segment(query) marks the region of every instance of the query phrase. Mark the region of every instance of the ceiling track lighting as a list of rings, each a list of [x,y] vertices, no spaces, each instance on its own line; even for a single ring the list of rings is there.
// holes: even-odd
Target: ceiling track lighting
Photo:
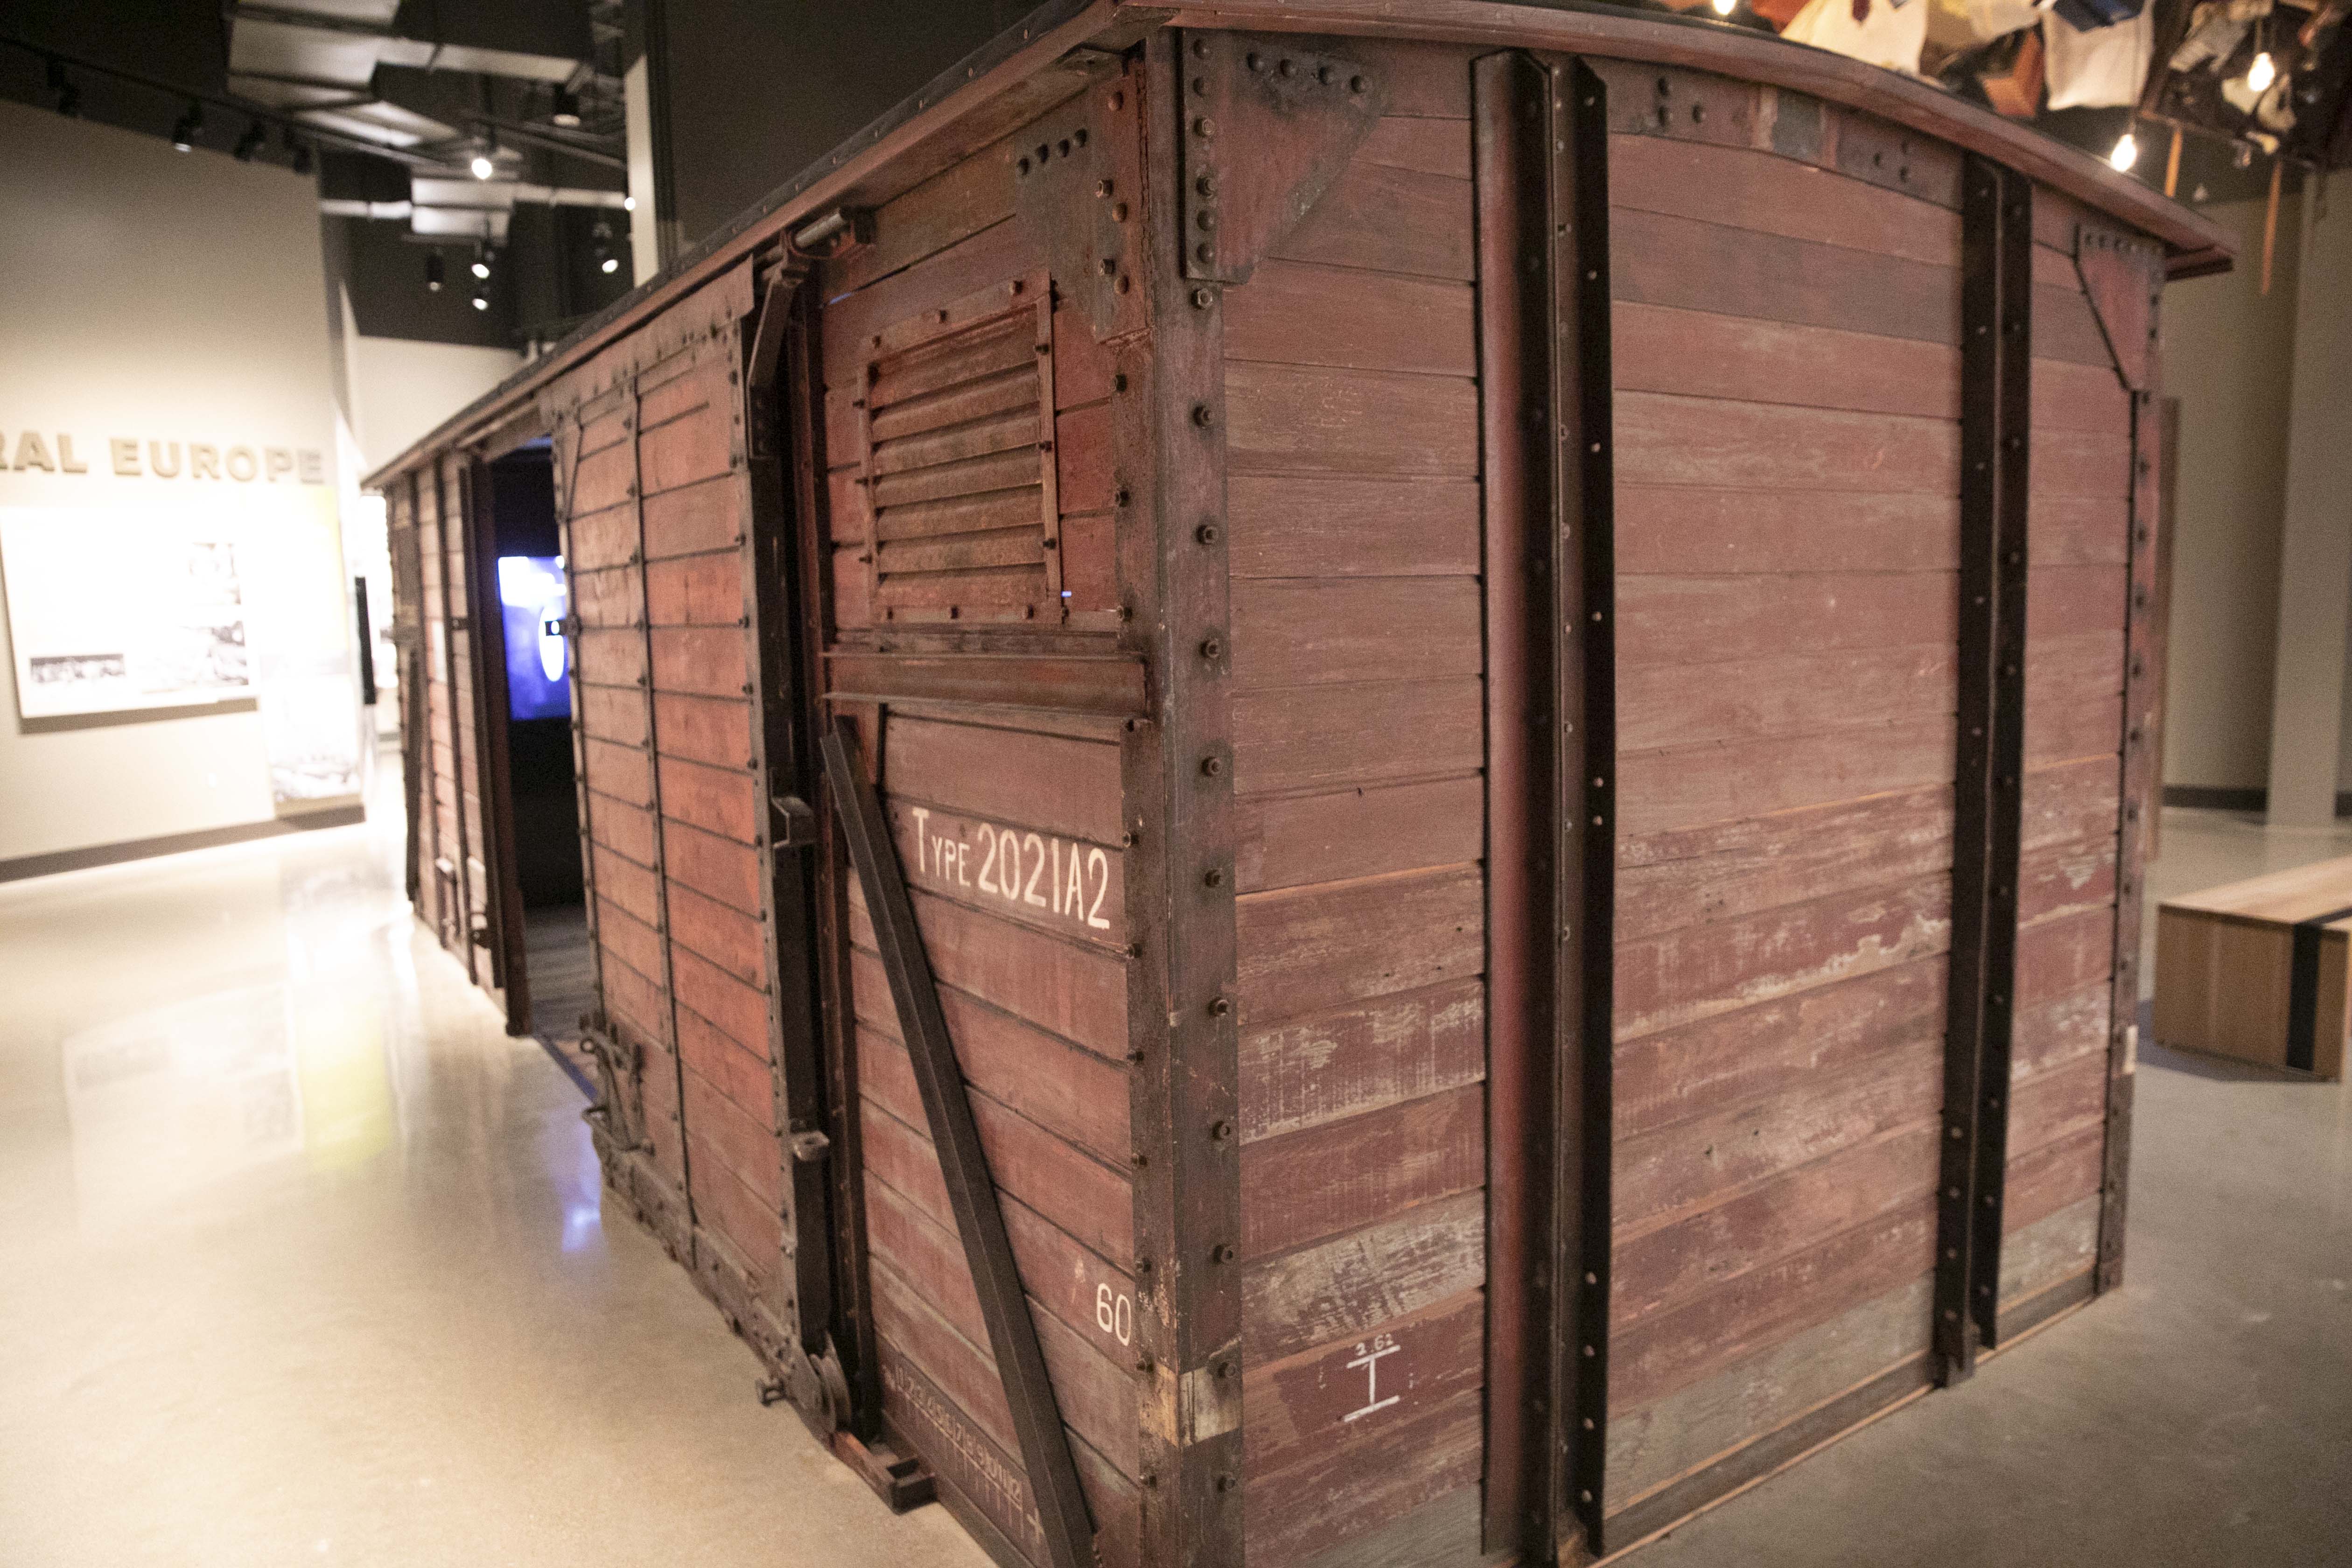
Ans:
[[[171,144],[175,151],[184,153],[191,151],[205,123],[201,103],[191,100],[184,113],[173,126],[170,139]]]
[[[425,282],[429,292],[437,293],[443,289],[446,279],[446,266],[443,256],[436,250],[427,252],[425,264]]]
[[[477,311],[487,311],[489,308],[489,301],[486,293],[478,291],[471,297],[471,304]]]
[[[469,162],[469,169],[476,180],[486,181],[490,180],[497,172],[496,158],[499,150],[495,129],[486,131],[483,149],[476,153]]]
[[[232,156],[240,163],[251,163],[266,146],[267,132],[262,121],[255,121],[250,122],[233,148]]]
[[[2136,166],[2138,157],[2137,144],[2133,132],[2127,128],[2118,139],[2107,159],[2110,165],[2118,172],[2128,173]]]
[[[492,270],[492,253],[487,244],[478,245],[469,268],[473,277],[480,280],[488,280]]]
[[[562,129],[577,129],[583,123],[578,97],[569,88],[559,86],[553,89],[550,119],[552,124]]]
[[[315,158],[311,145],[307,140],[298,137],[289,126],[282,131],[283,141],[289,156],[289,165],[294,174],[306,177],[311,175],[315,167]]]

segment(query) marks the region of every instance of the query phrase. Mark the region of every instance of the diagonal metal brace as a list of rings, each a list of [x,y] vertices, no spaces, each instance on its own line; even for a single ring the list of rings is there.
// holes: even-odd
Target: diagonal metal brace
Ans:
[[[961,1237],[1011,1412],[1052,1568],[1092,1568],[1094,1529],[1018,1269],[897,851],[875,789],[859,762],[857,731],[845,716],[821,741],[824,765],[845,842],[863,891]]]

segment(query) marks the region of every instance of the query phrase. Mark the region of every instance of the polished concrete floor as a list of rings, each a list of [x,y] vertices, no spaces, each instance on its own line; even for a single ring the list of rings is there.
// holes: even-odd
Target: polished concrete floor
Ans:
[[[388,837],[361,826],[0,887],[0,1568],[268,1568],[296,1563],[851,1568],[986,1563],[939,1509],[894,1518],[786,1412],[758,1405],[753,1359],[642,1229],[604,1205],[578,1090],[534,1041],[511,1039],[409,916]]]
[[[513,1040],[408,917],[383,826],[327,832],[0,888],[0,1568],[287,1564],[975,1565],[984,1561],[937,1508],[894,1519],[784,1413],[756,1405],[751,1359],[644,1232],[603,1204],[576,1089],[535,1043]],[[2147,1051],[2142,1060],[2127,1289],[1989,1363],[1971,1384],[1906,1409],[1642,1551],[1643,1565],[2307,1564],[2352,1563],[2352,1124],[2344,1090]],[[2277,835],[2217,814],[2168,813],[2158,896],[2351,849],[2352,835]]]

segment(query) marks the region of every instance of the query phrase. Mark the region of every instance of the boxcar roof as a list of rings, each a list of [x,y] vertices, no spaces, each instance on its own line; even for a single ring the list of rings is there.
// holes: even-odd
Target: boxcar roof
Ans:
[[[774,242],[784,231],[843,205],[875,206],[1071,96],[1115,55],[1160,25],[1333,35],[1364,35],[1578,53],[1690,68],[1795,90],[1869,113],[1992,158],[2163,243],[2175,278],[2228,269],[2234,247],[2222,227],[2081,151],[1917,79],[1829,51],[1697,18],[1566,0],[1214,0],[1191,6],[1124,0],[1051,0],[800,172],[761,201],[362,481],[376,489],[437,453],[478,438],[512,417],[522,402],[593,353]]]

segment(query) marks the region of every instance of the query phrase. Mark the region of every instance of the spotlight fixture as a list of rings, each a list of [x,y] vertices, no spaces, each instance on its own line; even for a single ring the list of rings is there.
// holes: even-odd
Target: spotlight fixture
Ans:
[[[1737,8],[1738,0],[1712,0],[1712,8],[1719,16],[1729,17]]]
[[[492,178],[496,172],[495,159],[499,150],[495,130],[486,132],[483,149],[473,156],[469,163],[470,172],[477,180],[487,181]]]
[[[174,150],[183,153],[191,151],[204,125],[202,106],[192,100],[184,113],[175,123],[171,133],[170,142]]]
[[[2265,91],[2275,82],[2277,76],[2276,65],[2270,52],[2263,50],[2256,54],[2249,68],[2246,79],[2248,88],[2258,93]]]
[[[266,145],[267,133],[262,122],[256,121],[250,122],[233,148],[232,155],[237,162],[251,163]]]
[[[446,279],[446,268],[444,259],[438,250],[427,251],[425,267],[426,286],[429,292],[437,293],[443,289]]]
[[[625,195],[622,204],[623,210],[633,213],[636,210],[637,204],[634,195]]]
[[[55,110],[62,117],[71,119],[79,117],[81,95],[79,88],[68,79],[62,60],[52,58],[47,62],[47,81],[48,89],[54,96]]]
[[[2110,165],[2119,172],[2129,173],[2137,163],[2139,152],[2132,131],[2126,130],[2119,138],[2108,157]]]
[[[475,279],[485,281],[490,277],[492,269],[491,254],[487,246],[478,246],[476,255],[470,265],[469,270]]]
[[[315,161],[312,147],[308,141],[297,138],[289,129],[285,133],[284,140],[289,154],[291,171],[298,176],[310,176],[314,172]]]
[[[471,303],[474,309],[478,311],[487,311],[489,307],[489,301],[486,294],[478,291],[471,297]]]
[[[566,129],[577,129],[583,124],[577,95],[567,88],[560,86],[553,89],[551,120],[555,126]]]
[[[607,255],[599,265],[599,268],[602,273],[608,275],[615,273],[619,267],[618,258]]]

